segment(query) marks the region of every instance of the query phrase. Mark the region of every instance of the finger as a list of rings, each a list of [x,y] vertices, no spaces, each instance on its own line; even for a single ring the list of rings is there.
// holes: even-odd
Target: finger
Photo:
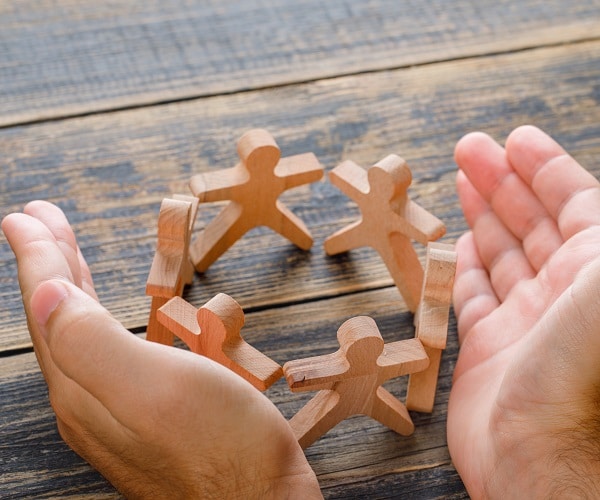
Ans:
[[[79,261],[79,266],[81,271],[82,289],[86,293],[96,300],[99,300],[96,292],[94,283],[93,278],[87,263],[79,247],[77,247],[77,257]]]
[[[41,221],[26,214],[14,213],[5,217],[2,223],[2,228],[16,257],[20,284],[26,309],[31,295],[40,283],[53,278],[57,278],[72,282],[74,281],[70,266],[63,252],[49,228]]]
[[[80,349],[69,351],[72,345],[50,345],[45,343],[53,371],[48,380],[50,402],[56,415],[60,434],[70,447],[109,477],[120,470],[131,469],[139,455],[139,439],[132,439],[131,429],[119,421],[103,403],[81,385],[79,379],[73,376],[72,364],[77,364],[92,374],[94,387],[103,387],[122,399],[116,404],[127,408],[130,394],[121,395],[118,389],[124,385],[122,380],[110,379],[103,366],[97,363],[93,343],[86,345],[79,343]],[[36,325],[45,338],[48,333],[46,325],[50,316],[55,314],[63,302],[69,299],[69,292],[76,291],[74,295],[85,299],[71,305],[78,309],[78,316],[62,313],[64,322],[70,327],[67,335],[85,338],[91,322],[95,322],[99,330],[104,328],[124,330],[121,325],[113,321],[112,325],[104,321],[111,316],[98,302],[73,285],[61,280],[50,280],[42,284],[34,291],[31,301],[32,324]],[[88,316],[88,307],[101,310],[106,317]],[[54,362],[54,357],[58,357],[64,363],[60,366]],[[64,327],[61,323],[57,323],[58,329]],[[143,385],[138,385],[137,390],[143,389]],[[58,332],[57,337],[61,336],[64,332]],[[105,340],[110,344],[110,338]]]
[[[481,133],[474,133],[466,136],[457,143],[455,154],[456,162],[465,173],[475,188],[510,232],[523,242],[523,248],[533,268],[539,270],[550,255],[559,248],[563,241],[555,222],[530,188],[516,173],[508,161],[504,149],[488,136]]]
[[[91,296],[96,299],[98,298],[96,294],[93,281],[90,270],[76,241],[76,238],[70,225],[63,211],[58,207],[50,203],[38,200],[31,202],[25,206],[24,213],[36,218],[49,228],[66,258],[74,278],[73,282],[79,286]]]
[[[239,383],[252,387],[229,370],[207,359],[186,351],[144,341],[129,332],[96,301],[71,284],[60,280],[52,280],[41,285],[32,300],[32,307],[37,324],[44,325],[43,330],[54,363],[62,372],[98,400],[123,427],[141,436],[155,433],[157,422],[164,420],[165,401],[171,401],[186,385],[197,388],[197,380],[210,380],[215,383],[203,385],[203,393],[199,405],[204,401],[223,398],[223,387],[235,388]]]
[[[70,281],[73,279],[70,268],[52,233],[42,222],[26,214],[14,213],[5,217],[2,222],[2,228],[17,260],[18,277],[25,311],[28,319],[29,330],[39,364],[47,382],[52,376],[52,362],[47,351],[47,347],[40,337],[40,332],[35,323],[31,321],[30,300],[34,290],[43,282],[51,278],[58,278]]]
[[[60,208],[48,202],[39,200],[28,203],[24,209],[24,213],[41,221],[50,231],[54,237],[58,246],[62,252],[71,271],[73,283],[80,287],[82,286],[82,274],[80,266],[80,261],[78,257],[78,248],[74,234],[66,217]]]
[[[496,296],[502,302],[511,290],[520,280],[527,279],[535,275],[535,271],[531,266],[519,240],[510,232],[464,174],[459,170],[456,181],[458,194],[466,218],[473,231],[473,240],[479,257],[489,275],[492,286]]]
[[[114,380],[109,380],[114,373],[113,367],[108,366],[97,355],[99,341],[105,342],[104,351],[116,352],[119,342],[115,342],[114,338],[135,338],[120,325],[101,305],[78,288],[68,282],[61,280],[48,280],[39,285],[31,297],[31,322],[39,331],[55,370],[52,380],[48,381],[51,403],[59,419],[77,435],[89,433],[94,434],[93,428],[103,427],[103,423],[110,420],[110,413],[102,402],[86,385],[108,387],[111,392],[120,385]],[[115,378],[128,379],[123,371],[128,365],[124,364]],[[81,380],[81,371],[87,371],[90,375]],[[107,331],[109,335],[103,336],[100,331]]]
[[[592,225],[600,224],[600,184],[596,179],[565,152],[563,148],[541,130],[531,126],[517,128],[509,137],[506,144],[508,159],[521,178],[528,183],[547,211],[557,222],[563,239],[567,240],[574,234]]]
[[[495,294],[487,272],[478,255],[472,232],[467,232],[456,242],[456,251],[458,257],[456,275],[453,291],[453,303],[458,324],[458,337],[461,344],[475,324],[481,319],[487,316],[499,306],[499,301]]]

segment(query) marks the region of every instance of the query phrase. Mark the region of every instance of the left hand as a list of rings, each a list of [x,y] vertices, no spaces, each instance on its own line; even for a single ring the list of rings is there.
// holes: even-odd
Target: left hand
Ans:
[[[145,341],[131,334],[99,304],[89,270],[65,216],[56,206],[40,201],[29,203],[23,213],[11,214],[3,220],[2,227],[17,259],[19,278],[29,329],[39,363],[48,385],[50,401],[54,409],[60,434],[71,447],[98,470],[124,495],[135,498],[233,497],[246,498],[321,498],[318,482],[284,417],[266,397],[244,380],[219,364],[190,352]]]

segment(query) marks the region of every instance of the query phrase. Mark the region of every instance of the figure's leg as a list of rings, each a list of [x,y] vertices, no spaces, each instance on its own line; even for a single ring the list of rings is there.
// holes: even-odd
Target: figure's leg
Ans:
[[[362,219],[341,229],[326,239],[324,244],[325,250],[328,255],[336,255],[361,246],[368,246],[368,243],[363,236],[362,225]]]
[[[330,390],[322,390],[314,397],[297,413],[292,418],[289,422],[296,437],[300,445],[303,449],[307,448],[328,431],[348,416],[336,410],[340,402],[340,396],[336,391]]]
[[[165,304],[170,299],[161,297],[152,297],[151,309],[146,332],[146,340],[156,342],[162,344],[171,346],[173,345],[174,337],[173,333],[159,322],[157,318],[157,310]]]
[[[185,262],[183,265],[184,268],[182,274],[183,281],[183,285],[191,285],[193,281],[194,273],[194,266],[189,256],[188,255]]]
[[[308,250],[312,247],[313,241],[311,234],[303,221],[292,212],[281,202],[277,200],[276,205],[276,214],[266,222],[264,224],[283,236],[300,248],[304,250]]]
[[[196,269],[200,272],[204,272],[224,253],[239,239],[246,233],[248,229],[242,218],[242,206],[234,202],[230,202],[204,230],[200,232],[197,238],[190,246],[190,257]]]
[[[380,386],[377,390],[373,402],[373,406],[371,410],[370,416],[384,425],[390,428],[401,435],[411,435],[414,431],[414,425],[404,404],[402,403],[385,389]]]
[[[430,413],[433,411],[439,371],[442,350],[431,348],[424,346],[426,352],[430,360],[430,364],[426,370],[409,375],[406,398],[406,407],[411,410]]]
[[[419,305],[424,275],[423,268],[413,247],[409,238],[399,233],[394,233],[390,236],[388,249],[378,249],[380,254],[386,265],[409,310],[414,313]]]

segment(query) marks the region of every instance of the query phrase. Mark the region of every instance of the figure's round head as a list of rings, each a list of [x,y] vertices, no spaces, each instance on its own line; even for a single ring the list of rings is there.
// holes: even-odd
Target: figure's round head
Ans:
[[[406,162],[397,155],[391,154],[375,164],[368,171],[368,176],[370,188],[373,192],[377,192],[381,196],[387,199],[391,199],[400,196],[404,196],[412,181],[412,174]]]
[[[280,150],[271,134],[265,130],[261,129],[254,129],[245,133],[238,141],[237,148],[239,156],[241,160],[249,170],[260,168],[269,169],[274,169],[282,156]]]
[[[337,335],[341,350],[344,354],[350,366],[352,371],[360,371],[364,370],[369,373],[373,370],[384,348],[384,343],[375,321],[371,318],[367,316],[358,316],[348,320],[342,324],[338,331]]]
[[[197,310],[197,319],[202,334],[220,342],[235,341],[239,340],[240,336],[240,332],[244,324],[244,313],[240,305],[231,297],[223,293],[219,293]]]

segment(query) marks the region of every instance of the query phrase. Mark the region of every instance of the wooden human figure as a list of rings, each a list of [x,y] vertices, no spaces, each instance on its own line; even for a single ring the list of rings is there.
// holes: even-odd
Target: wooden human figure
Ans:
[[[198,309],[180,297],[174,297],[158,310],[158,320],[169,330],[186,343],[192,352],[205,356],[225,366],[245,379],[261,391],[266,390],[283,375],[281,366],[243,340],[240,333],[244,323],[244,312],[236,301],[228,295],[220,293]]]
[[[192,260],[197,270],[203,272],[250,229],[259,226],[267,226],[280,234],[302,249],[307,250],[312,246],[313,240],[305,224],[278,199],[281,194],[288,189],[319,180],[323,175],[323,169],[314,154],[306,153],[285,158],[281,158],[280,150],[274,139],[267,131],[260,129],[253,129],[244,134],[238,141],[237,149],[241,162],[229,169],[195,175],[190,179],[190,187],[194,195],[199,198],[200,202],[231,201],[199,235],[191,247]]]
[[[423,269],[410,240],[416,240],[424,245],[443,236],[445,232],[445,226],[439,219],[409,199],[407,195],[407,190],[412,180],[411,170],[403,159],[395,155],[390,155],[366,170],[351,161],[345,161],[333,169],[330,173],[331,182],[358,204],[362,215],[361,219],[338,231],[324,241],[326,254],[335,255],[361,246],[370,246],[378,252],[386,265],[408,308],[414,313],[419,302],[423,279]]]
[[[197,198],[183,195],[176,195],[172,198],[167,198],[162,201],[158,219],[158,239],[156,252],[151,267],[146,286],[146,294],[152,297],[151,308],[146,335],[147,340],[169,345],[173,345],[173,334],[163,327],[156,319],[156,311],[172,297],[182,295],[184,286],[192,282],[194,269],[189,257],[189,246],[198,204]]]
[[[410,410],[432,413],[435,399],[441,355],[446,346],[450,305],[456,268],[457,255],[453,245],[438,243],[428,243],[422,297],[416,317],[416,337],[421,341],[430,360],[430,364],[426,370],[410,375],[407,389],[406,406]]]
[[[282,369],[292,392],[320,390],[289,422],[302,448],[306,448],[341,421],[353,415],[360,414],[368,415],[402,435],[410,435],[414,430],[414,425],[405,406],[381,385],[389,379],[425,369],[429,362],[421,342],[416,338],[385,344],[373,319],[364,315],[347,320],[339,329],[337,335],[340,346],[339,350],[331,354],[287,362]]]

